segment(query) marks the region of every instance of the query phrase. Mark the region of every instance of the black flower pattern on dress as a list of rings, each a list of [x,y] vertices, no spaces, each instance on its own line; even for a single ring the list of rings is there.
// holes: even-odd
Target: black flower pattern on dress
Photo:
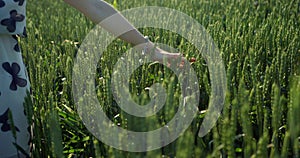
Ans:
[[[10,108],[9,110],[9,108],[3,113],[5,114],[0,115],[0,124],[2,124],[1,129],[1,131],[6,132],[11,130],[11,126],[8,122],[9,118],[9,116],[8,116]],[[19,132],[20,131],[15,125],[15,130]]]
[[[18,41],[18,37],[16,35],[12,35],[13,39],[17,40],[16,41],[16,45],[15,43],[14,49],[16,52],[20,52],[20,49]]]
[[[16,52],[20,52],[20,48],[18,42],[14,47],[14,49]]]
[[[0,0],[0,8],[5,6],[5,2],[2,0]]]
[[[27,33],[26,26],[23,28],[23,33],[21,34],[25,37],[27,37]]]
[[[5,19],[4,18],[1,22],[2,25],[6,26],[8,31],[10,32],[14,32],[16,29],[16,22],[22,22],[25,18],[25,16],[21,14],[18,14],[16,10],[12,10],[11,12],[10,10],[10,18]]]
[[[18,90],[17,89],[17,86],[24,87],[27,85],[27,80],[19,77],[20,68],[19,64],[15,63],[12,63],[11,67],[10,64],[7,62],[6,62],[2,64],[3,69],[9,73],[12,77],[12,80],[10,85],[10,89],[14,91]]]
[[[25,0],[14,0],[14,2],[19,2],[18,5],[21,6],[23,5]]]

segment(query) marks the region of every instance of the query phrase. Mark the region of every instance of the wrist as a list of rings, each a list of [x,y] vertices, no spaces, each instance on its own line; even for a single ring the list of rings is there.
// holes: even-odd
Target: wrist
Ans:
[[[143,53],[150,53],[156,50],[158,48],[156,48],[154,43],[150,41],[148,36],[146,36],[144,37],[145,41],[143,51]]]

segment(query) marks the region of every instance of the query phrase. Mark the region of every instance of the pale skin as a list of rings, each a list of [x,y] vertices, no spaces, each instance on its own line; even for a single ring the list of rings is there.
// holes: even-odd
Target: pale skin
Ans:
[[[63,0],[67,3],[81,12],[87,17],[95,23],[99,25],[109,32],[115,35],[121,34],[119,38],[135,46],[145,43],[147,41],[143,35],[133,26],[129,23],[127,19],[123,16],[115,9],[111,5],[106,2],[102,0]],[[176,58],[181,57],[179,53],[170,53],[158,48],[150,41],[147,42],[147,48],[146,52],[153,52],[154,60],[161,61],[165,58],[169,59],[172,58]],[[113,14],[115,20],[104,20],[108,17],[112,16]],[[122,29],[124,30],[125,28],[130,31],[123,34]],[[153,49],[155,51],[149,51]]]

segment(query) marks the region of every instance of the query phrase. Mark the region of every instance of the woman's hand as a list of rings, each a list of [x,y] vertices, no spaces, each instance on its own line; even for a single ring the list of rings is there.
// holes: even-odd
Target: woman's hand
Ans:
[[[184,64],[185,59],[182,55],[181,53],[171,53],[164,50],[155,46],[154,45],[150,40],[148,43],[142,44],[144,53],[148,53],[151,56],[152,60],[157,61],[161,63],[167,62],[167,65],[168,67],[173,66],[172,64],[176,64],[175,66],[182,67],[183,67],[185,63]],[[196,61],[196,59],[194,58],[192,58],[188,61],[192,63]]]

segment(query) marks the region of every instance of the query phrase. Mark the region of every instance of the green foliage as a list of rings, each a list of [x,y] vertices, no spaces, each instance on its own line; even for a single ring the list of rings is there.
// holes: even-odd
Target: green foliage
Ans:
[[[32,157],[153,157],[219,157],[299,157],[300,145],[300,126],[299,122],[300,110],[300,13],[298,1],[221,1],[172,0],[166,1],[156,0],[146,1],[130,0],[108,1],[120,10],[143,6],[160,6],[172,8],[183,12],[194,18],[207,29],[219,48],[225,64],[227,75],[227,92],[225,105],[221,116],[216,125],[209,134],[202,138],[196,136],[208,106],[210,90],[209,74],[205,61],[191,43],[174,33],[164,30],[152,28],[146,28],[140,29],[144,35],[148,35],[152,41],[166,44],[179,49],[187,57],[196,57],[197,61],[192,65],[198,76],[201,94],[199,105],[199,114],[185,133],[174,142],[163,148],[143,153],[133,153],[117,150],[106,145],[97,140],[85,127],[77,113],[72,96],[72,69],[77,50],[86,35],[94,25],[81,14],[60,1],[37,1],[29,0],[27,10],[28,38],[21,40],[23,56],[28,69],[32,88],[31,99],[27,99],[25,104],[29,122],[33,127],[33,148]],[[135,71],[131,78],[131,93],[133,100],[142,105],[146,104],[150,99],[148,93],[145,89],[156,82],[162,83],[166,87],[168,94],[167,105],[156,115],[148,118],[138,119],[127,114],[119,108],[110,91],[110,77],[112,73],[112,67],[123,54],[115,52],[125,52],[130,46],[119,40],[115,40],[104,53],[99,65],[96,81],[99,101],[112,121],[123,128],[138,131],[146,131],[158,128],[170,121],[176,111],[180,94],[180,89],[175,76],[169,69],[158,64],[144,65]]]

